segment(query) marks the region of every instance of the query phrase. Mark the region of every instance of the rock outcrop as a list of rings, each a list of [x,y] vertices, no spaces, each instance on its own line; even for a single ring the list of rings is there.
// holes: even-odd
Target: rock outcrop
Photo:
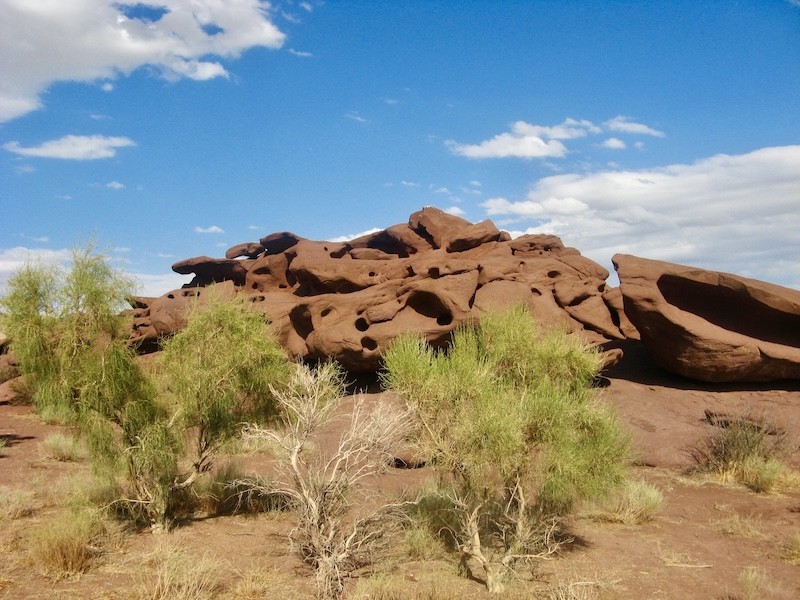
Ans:
[[[649,353],[662,368],[689,378],[710,382],[757,382],[800,378],[800,292],[772,284],[724,273],[710,271],[620,254],[612,258],[620,279],[625,312],[638,331]]]
[[[242,243],[228,250],[225,260],[202,257],[181,261],[172,267],[176,272],[196,275],[189,287],[155,298],[136,298],[131,343],[153,347],[160,337],[184,328],[186,311],[192,302],[202,302],[212,288],[228,296],[238,290],[245,292],[253,306],[267,315],[284,347],[293,355],[308,359],[333,357],[351,371],[371,371],[380,367],[380,356],[396,336],[405,331],[419,332],[434,345],[446,344],[453,329],[466,320],[479,319],[482,312],[527,302],[534,316],[545,324],[563,323],[593,343],[622,338],[634,330],[621,311],[618,291],[606,289],[607,271],[551,235],[527,235],[513,240],[490,221],[475,224],[430,207],[412,214],[408,222],[344,243],[311,241],[288,232],[274,233],[257,242]]]

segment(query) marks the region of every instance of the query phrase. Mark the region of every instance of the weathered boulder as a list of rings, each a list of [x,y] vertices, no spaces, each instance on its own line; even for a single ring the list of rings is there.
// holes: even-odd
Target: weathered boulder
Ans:
[[[772,284],[728,274],[618,254],[612,258],[620,279],[625,313],[638,331],[645,346],[656,362],[664,369],[697,380],[712,382],[758,382],[800,378],[800,292]]]
[[[281,343],[290,354],[307,359],[333,357],[351,371],[371,371],[380,368],[380,357],[399,333],[416,331],[436,346],[448,343],[452,330],[466,320],[479,320],[482,313],[526,302],[535,318],[547,325],[562,323],[592,343],[624,338],[620,325],[632,327],[619,312],[606,286],[607,271],[551,235],[531,235],[513,240],[489,221],[474,224],[429,206],[411,215],[408,222],[346,242],[311,241],[283,231],[254,242],[239,244],[226,252],[227,259],[194,258],[175,263],[173,270],[196,273],[191,286],[156,299],[138,298],[133,311],[134,323],[130,341],[148,349],[156,347],[158,338],[184,328],[187,309],[196,301],[201,303],[211,289],[225,286],[224,293],[245,292],[253,307],[267,315]]]

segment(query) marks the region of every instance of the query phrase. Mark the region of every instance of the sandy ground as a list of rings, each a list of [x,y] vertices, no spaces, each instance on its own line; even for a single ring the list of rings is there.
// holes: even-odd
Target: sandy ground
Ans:
[[[571,585],[576,598],[612,598],[621,599],[674,598],[699,599],[800,598],[800,567],[783,560],[784,549],[792,536],[800,534],[800,490],[757,494],[740,486],[685,474],[691,463],[686,448],[712,432],[704,411],[765,416],[800,439],[800,381],[774,385],[702,385],[669,375],[654,366],[638,342],[624,342],[625,358],[606,374],[608,385],[600,390],[601,397],[615,406],[629,429],[637,456],[633,474],[657,486],[665,496],[663,509],[653,522],[635,526],[605,524],[575,517],[569,524],[569,533],[576,539],[559,558],[538,563],[515,584],[532,598],[547,598],[550,590]],[[137,598],[144,583],[156,577],[151,558],[156,547],[172,544],[182,547],[198,561],[204,556],[214,561],[223,584],[222,597],[313,597],[313,575],[289,550],[287,537],[292,525],[291,515],[234,516],[193,520],[167,536],[154,536],[147,532],[125,535],[119,546],[101,557],[94,568],[80,577],[57,581],[40,575],[25,557],[25,532],[51,517],[59,494],[90,468],[84,462],[62,463],[42,457],[39,445],[45,437],[59,428],[44,425],[26,406],[12,406],[0,399],[0,434],[8,443],[0,460],[0,487],[35,491],[34,514],[0,523],[0,598]],[[488,597],[480,584],[455,576],[454,560],[415,562],[396,557],[386,563],[388,571],[401,579],[409,595],[440,585],[465,598]],[[386,493],[413,488],[432,475],[425,469],[391,471],[376,483]],[[233,594],[233,590],[256,572],[268,578],[267,591]],[[789,462],[800,469],[800,452],[796,450]],[[259,470],[259,458],[246,460],[247,466]],[[748,590],[747,573],[758,588]]]

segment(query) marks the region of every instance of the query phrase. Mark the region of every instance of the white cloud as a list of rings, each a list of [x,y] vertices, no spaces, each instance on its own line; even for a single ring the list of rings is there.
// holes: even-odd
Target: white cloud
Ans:
[[[192,276],[180,275],[176,273],[170,272],[162,274],[133,273],[128,273],[133,276],[139,283],[138,290],[139,295],[146,297],[159,297],[173,290],[179,289],[183,285],[191,281]]]
[[[482,204],[489,215],[508,215],[533,220],[532,227],[511,233],[553,233],[561,236],[564,242],[611,269],[610,257],[618,252],[728,272],[800,288],[800,210],[800,145],[759,149],[744,155],[717,155],[697,162],[636,171],[609,171],[582,175],[567,174],[548,177],[538,181],[524,200],[517,203],[498,197]]]
[[[456,216],[462,216],[466,214],[464,210],[457,206],[451,206],[451,207],[444,209],[443,212]]]
[[[299,51],[291,48],[287,51],[292,54],[299,57],[313,57],[313,55],[311,52],[301,51]]]
[[[355,234],[339,236],[339,237],[332,238],[326,241],[338,243],[346,242],[357,238],[375,233],[383,230],[379,228],[373,228],[368,230]]]
[[[651,128],[646,125],[632,121],[630,117],[624,116],[618,116],[602,124],[611,131],[616,131],[633,134],[648,135],[659,137],[665,137],[665,133]]]
[[[4,144],[3,148],[11,152],[26,156],[78,160],[90,160],[108,158],[115,156],[117,148],[135,146],[135,142],[126,137],[110,137],[98,135],[90,136],[82,136],[68,135],[59,139],[48,141],[36,147],[23,147],[16,141]]]
[[[109,82],[105,82],[101,87],[102,90],[106,92],[110,92],[114,90],[114,85]]]
[[[229,76],[224,66],[212,58],[235,59],[251,47],[280,48],[286,36],[270,21],[269,3],[261,0],[159,0],[156,7],[133,2],[125,3],[108,0],[2,0],[2,18],[0,22],[0,56],[13,56],[14,60],[0,61],[0,122],[19,117],[42,106],[41,95],[53,83],[59,81],[89,82],[114,79],[149,64],[169,79],[188,78],[199,80]]]
[[[419,187],[420,184],[416,182],[412,182],[404,180],[400,182],[400,184],[406,187]]]
[[[345,117],[360,123],[364,123],[368,122],[368,120],[360,116],[357,112],[353,111],[354,112],[346,113]]]
[[[518,121],[512,125],[511,132],[499,134],[492,138],[476,144],[460,144],[452,140],[444,142],[453,153],[470,158],[503,158],[512,157],[528,159],[550,157],[563,157],[567,152],[567,148],[557,139],[568,139],[563,137],[555,138],[551,134],[555,128],[543,127],[529,124],[523,121]],[[544,141],[543,136],[550,137],[549,141]]]
[[[115,190],[123,189],[126,187],[121,183],[116,181],[112,181],[107,184],[106,185],[107,188]]]
[[[199,226],[195,226],[193,230],[197,233],[206,234],[220,234],[225,233],[223,229],[213,224],[212,226],[205,228]]]
[[[469,182],[470,184],[471,185],[475,187],[481,187],[481,182],[476,180],[473,180]]]
[[[254,225],[248,225],[247,229],[250,230],[263,230],[264,228],[265,227]]]
[[[446,194],[450,195],[451,194],[450,190],[446,187],[438,187],[440,188],[433,189],[433,193],[436,194]]]
[[[309,12],[313,12],[313,8],[311,4],[307,2],[301,2],[300,5],[302,8]]]
[[[612,149],[624,149],[627,147],[624,141],[617,138],[612,137],[605,140],[601,145],[602,147]]]

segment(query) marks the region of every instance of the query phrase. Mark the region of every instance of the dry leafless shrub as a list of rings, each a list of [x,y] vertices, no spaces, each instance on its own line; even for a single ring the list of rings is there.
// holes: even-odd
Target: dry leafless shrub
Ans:
[[[366,512],[354,511],[354,500],[365,493],[363,485],[365,479],[384,472],[394,459],[392,451],[409,433],[410,421],[408,413],[383,402],[369,408],[363,398],[355,398],[347,426],[332,449],[327,450],[319,444],[319,434],[334,418],[342,400],[343,380],[340,370],[331,362],[312,369],[300,366],[288,391],[274,391],[283,414],[285,425],[282,429],[267,429],[252,425],[245,430],[245,437],[269,439],[279,459],[279,476],[273,483],[260,483],[263,492],[285,497],[298,516],[298,523],[291,536],[292,542],[304,560],[315,569],[319,596],[340,597],[345,579],[352,570],[369,562],[371,554],[383,539],[390,517],[400,506],[384,503]]]

